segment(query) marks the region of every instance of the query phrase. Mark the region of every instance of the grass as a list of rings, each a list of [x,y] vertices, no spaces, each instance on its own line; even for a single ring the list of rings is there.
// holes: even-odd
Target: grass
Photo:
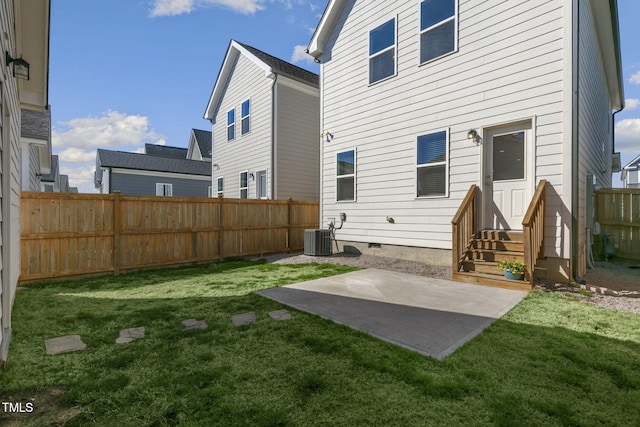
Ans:
[[[351,271],[348,267],[329,265],[275,265],[237,260],[207,266],[136,274],[60,284],[39,284],[17,294],[13,317],[14,332],[8,364],[0,376],[1,401],[25,399],[52,391],[58,396],[49,406],[36,397],[34,414],[0,415],[0,424],[33,425],[55,425],[55,415],[67,414],[68,425],[131,426],[185,425],[189,426],[368,425],[587,426],[640,424],[640,316],[598,308],[559,294],[533,292],[506,316],[443,361],[428,358],[326,320],[292,309],[292,320],[275,323],[266,313],[284,306],[251,293],[256,290]],[[78,333],[88,345],[88,351],[45,357],[44,339]],[[113,344],[120,328],[146,326],[147,337],[126,345]],[[230,322],[231,315],[253,310],[259,320],[254,324],[236,329]],[[205,319],[210,327],[206,330],[182,331],[180,321],[188,318]]]

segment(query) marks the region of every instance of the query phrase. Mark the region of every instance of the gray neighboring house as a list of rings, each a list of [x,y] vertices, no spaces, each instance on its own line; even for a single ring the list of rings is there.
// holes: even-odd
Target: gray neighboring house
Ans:
[[[22,164],[22,176],[21,191],[42,191],[41,182],[41,176],[51,173],[52,159],[51,130],[51,119],[50,108],[48,107],[42,111],[37,111],[23,108],[21,111],[21,136],[20,140]]]
[[[155,147],[145,148],[146,152],[163,152],[174,156],[135,153],[98,149],[96,159],[95,187],[103,194],[108,194],[118,190],[123,194],[135,195],[208,197],[211,193],[211,163],[186,159],[186,148],[182,158],[177,158],[177,150],[163,150]]]
[[[212,160],[212,132],[198,129],[192,129],[189,142],[188,150],[186,158],[192,160],[206,161],[211,162]]]
[[[61,177],[59,169],[59,160],[58,155],[51,155],[51,165],[49,173],[43,174],[40,178],[41,191],[46,192],[60,192],[61,190],[60,184],[61,180]]]
[[[317,200],[319,196],[319,77],[315,74],[247,45],[231,40],[203,117],[212,123],[212,141],[213,183],[217,194],[232,198]]]
[[[624,182],[624,188],[640,188],[640,156],[638,156],[622,168],[620,179]]]

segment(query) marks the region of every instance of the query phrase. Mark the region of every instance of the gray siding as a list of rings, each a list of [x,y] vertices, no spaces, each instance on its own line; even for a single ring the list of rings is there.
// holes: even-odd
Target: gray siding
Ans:
[[[299,200],[318,200],[319,196],[319,100],[317,90],[314,95],[286,84],[278,83],[277,94],[277,145],[276,149],[277,195],[279,199],[291,198]]]
[[[123,194],[156,196],[156,183],[161,183],[172,184],[172,196],[199,197],[207,197],[208,193],[208,188],[212,182],[208,180],[198,180],[170,177],[159,177],[143,175],[136,175],[112,171],[109,178],[111,192],[118,190]]]
[[[460,0],[458,51],[426,64],[419,65],[419,2],[412,0],[389,2],[348,1],[321,60],[323,119],[322,127],[335,135],[333,141],[323,144],[321,176],[322,180],[321,223],[325,224],[341,212],[347,212],[348,220],[336,237],[344,240],[451,249],[451,220],[470,186],[481,183],[482,146],[476,146],[466,138],[467,131],[528,119],[533,121],[536,158],[533,166],[536,183],[541,178],[549,179],[556,193],[549,202],[561,216],[564,194],[562,175],[563,145],[567,137],[563,122],[565,108],[563,74],[565,41],[563,27],[567,13],[566,2],[496,1],[479,2]],[[450,131],[449,152],[449,190],[447,198],[416,198],[416,139],[418,135],[446,129]],[[368,85],[368,32],[392,17],[397,17],[397,75],[374,85]],[[356,202],[336,203],[336,152],[353,148],[357,149]],[[561,242],[551,242],[547,256],[562,255]],[[555,228],[562,226],[553,213],[548,234],[555,235]],[[392,225],[386,221],[387,215],[396,219]]]
[[[625,183],[627,188],[638,188],[640,181],[640,174],[639,170],[628,170],[627,175],[626,181]]]
[[[580,2],[580,29],[579,86],[579,107],[578,111],[579,129],[579,180],[577,189],[579,200],[579,210],[578,225],[579,231],[578,248],[581,259],[581,268],[585,265],[586,229],[586,179],[588,174],[593,175],[596,179],[597,184],[603,187],[611,187],[611,162],[612,144],[611,121],[611,101],[608,93],[604,67],[595,28],[593,22],[593,12],[589,2]],[[583,275],[587,272],[583,270],[578,273]]]
[[[237,59],[215,117],[215,124],[213,128],[213,163],[218,165],[219,169],[213,168],[213,185],[216,186],[216,177],[224,175],[224,197],[235,198],[240,198],[239,175],[242,171],[256,172],[264,170],[268,171],[267,175],[269,195],[271,199],[272,173],[271,149],[272,143],[271,133],[272,119],[272,90],[273,80],[266,77],[264,71],[244,55],[239,55]],[[241,103],[247,99],[251,99],[250,132],[244,135],[241,134]],[[236,136],[234,140],[227,142],[227,113],[231,108],[235,108],[236,120]],[[256,181],[249,178],[248,183],[248,198],[256,198]]]

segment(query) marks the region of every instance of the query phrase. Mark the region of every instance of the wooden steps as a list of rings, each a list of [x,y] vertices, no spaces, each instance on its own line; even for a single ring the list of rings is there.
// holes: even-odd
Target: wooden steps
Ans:
[[[503,260],[510,260],[524,262],[524,250],[523,235],[521,231],[507,230],[485,230],[480,232],[470,244],[465,253],[465,257],[460,271],[453,273],[452,278],[456,281],[523,291],[531,290],[532,283],[522,280],[511,280],[504,277],[502,271],[497,268],[498,263]]]

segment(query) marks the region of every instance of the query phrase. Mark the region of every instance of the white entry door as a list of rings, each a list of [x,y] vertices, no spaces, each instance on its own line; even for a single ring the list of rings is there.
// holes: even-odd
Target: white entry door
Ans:
[[[483,214],[485,228],[494,229],[522,229],[522,222],[532,195],[532,172],[533,166],[531,150],[531,124],[527,122],[485,130],[484,147]]]

